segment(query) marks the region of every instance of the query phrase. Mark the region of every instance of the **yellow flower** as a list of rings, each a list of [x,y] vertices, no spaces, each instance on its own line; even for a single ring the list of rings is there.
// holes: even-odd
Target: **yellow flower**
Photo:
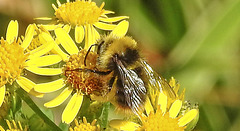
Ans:
[[[140,122],[135,122],[117,119],[113,120],[110,121],[110,126],[117,129],[122,130],[136,130],[157,131],[182,131],[187,128],[187,126],[190,122],[194,122],[198,118],[199,114],[199,109],[198,111],[197,107],[192,108],[188,107],[188,109],[184,109],[184,105],[183,100],[184,93],[181,93],[179,97],[177,93],[179,88],[179,84],[177,83],[176,82],[174,78],[172,78],[169,84],[176,94],[176,97],[172,98],[170,96],[166,95],[162,92],[158,91],[159,92],[151,95],[157,96],[152,98],[156,99],[154,100],[147,97],[147,99],[145,105],[145,114],[140,115]]]
[[[83,117],[83,122],[78,121],[80,122],[78,122],[75,118],[74,122],[75,124],[74,128],[73,126],[69,128],[69,131],[81,131],[85,130],[92,131],[100,131],[100,126],[99,125],[95,125],[97,120],[96,119],[91,122],[93,123],[88,123],[85,117]]]
[[[40,31],[36,37],[36,29],[37,27],[33,24],[29,25],[26,31],[25,36],[22,41],[18,36],[18,22],[16,21],[10,21],[7,31],[6,35],[6,39],[5,41],[2,37],[0,43],[0,106],[1,106],[4,100],[4,98],[6,90],[6,85],[7,83],[11,84],[15,81],[27,92],[33,95],[38,97],[42,97],[44,95],[41,93],[36,92],[32,89],[35,85],[36,84],[24,76],[23,70],[26,69],[36,74],[44,74],[44,72],[47,72],[48,68],[38,68],[41,67],[50,65],[55,63],[51,60],[52,61],[46,59],[50,58],[47,56],[43,56],[46,52],[50,51],[54,46],[54,41],[49,34]],[[34,39],[36,38],[40,39],[40,42],[43,43],[40,47],[28,52],[26,50],[32,41],[33,37]],[[61,60],[60,56],[54,55],[60,58],[58,59]]]
[[[183,131],[186,127],[186,125],[192,121],[197,117],[199,112],[198,109],[192,109],[182,115],[180,111],[181,111],[182,107],[182,101],[180,100],[175,100],[171,105],[169,109],[167,107],[167,96],[162,93],[160,93],[160,100],[159,104],[155,110],[154,109],[150,103],[149,98],[146,104],[146,111],[147,115],[144,115],[140,116],[141,122],[141,124],[136,123],[128,121],[118,120],[113,120],[110,122],[110,126],[116,128],[120,130],[136,130],[157,131]]]
[[[61,73],[67,78],[61,78],[57,80],[51,82],[38,84],[34,87],[34,90],[40,93],[49,93],[54,92],[63,88],[64,88],[60,95],[54,99],[44,104],[44,106],[48,108],[52,108],[58,106],[64,102],[72,93],[73,95],[65,108],[62,115],[62,122],[68,123],[68,124],[72,122],[76,116],[81,106],[83,99],[83,95],[87,95],[92,93],[97,90],[97,91],[101,90],[103,94],[105,93],[102,85],[101,84],[103,79],[96,79],[97,74],[93,73],[84,73],[80,71],[70,71],[72,70],[84,67],[90,69],[94,69],[96,65],[97,55],[96,53],[91,52],[88,54],[88,58],[86,62],[86,67],[84,64],[84,60],[87,51],[84,49],[79,51],[76,45],[69,35],[65,30],[61,28],[57,28],[55,31],[57,37],[56,39],[60,42],[62,46],[68,54],[67,54],[61,49],[57,45],[54,49],[61,57],[66,64],[65,64]],[[111,33],[111,35],[115,35],[121,37],[125,35],[127,31],[128,27],[128,21],[121,21],[118,25]],[[49,72],[50,74],[52,72],[50,69]],[[54,70],[53,70],[52,74],[54,74]]]
[[[28,130],[26,126],[23,130],[21,123],[18,121],[16,125],[16,123],[13,119],[11,123],[9,120],[6,120],[6,122],[8,126],[9,130],[8,128],[6,131],[27,131]],[[0,125],[0,131],[4,131],[6,130]]]
[[[64,25],[68,25],[64,27],[70,29],[71,25],[75,30],[75,40],[77,43],[81,43],[85,36],[85,45],[87,48],[92,44],[99,38],[99,34],[97,30],[95,28],[101,29],[102,30],[106,30],[110,31],[116,28],[117,25],[115,23],[124,19],[126,19],[129,17],[125,16],[121,16],[109,18],[108,19],[107,14],[113,14],[114,12],[106,10],[103,9],[104,5],[104,3],[103,2],[99,8],[96,3],[89,0],[76,0],[72,2],[68,0],[67,1],[67,3],[62,4],[57,0],[58,7],[53,4],[52,5],[55,11],[55,14],[56,24],[52,25],[45,25],[45,28],[49,30],[53,30]],[[45,18],[38,18],[36,19],[45,20],[51,20],[51,18],[47,18],[43,17]]]

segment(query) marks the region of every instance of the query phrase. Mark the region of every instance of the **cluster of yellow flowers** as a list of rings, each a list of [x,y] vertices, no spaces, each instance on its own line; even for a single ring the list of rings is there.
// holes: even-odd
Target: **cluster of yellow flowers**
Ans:
[[[11,20],[7,29],[6,38],[1,37],[0,46],[0,112],[7,102],[5,95],[14,88],[13,83],[15,83],[31,95],[41,98],[46,94],[50,94],[61,90],[61,93],[54,99],[44,104],[45,107],[50,108],[56,107],[62,104],[69,98],[71,98],[63,111],[61,118],[62,122],[69,124],[73,122],[75,126],[70,127],[69,130],[102,130],[101,125],[94,119],[92,123],[88,123],[85,117],[79,122],[76,120],[84,99],[84,95],[88,95],[97,90],[102,90],[101,84],[104,79],[89,76],[78,71],[67,71],[87,66],[90,70],[95,68],[97,58],[96,54],[90,52],[88,55],[88,61],[86,64],[84,59],[90,46],[96,43],[100,36],[107,33],[119,37],[124,37],[127,32],[129,24],[127,16],[108,17],[109,14],[114,14],[114,11],[104,10],[104,2],[99,6],[90,0],[78,0],[71,2],[68,0],[63,4],[57,0],[57,5],[52,5],[55,12],[55,16],[51,18],[42,17],[37,19],[49,21],[52,24],[31,24],[27,27],[25,35],[19,37],[18,32],[18,21]],[[146,102],[144,111],[141,115],[134,117],[130,117],[133,119],[113,119],[109,118],[107,128],[119,130],[179,130],[191,130],[196,124],[199,114],[198,107],[186,106],[184,99],[184,92],[178,95],[179,85],[172,77],[169,84],[177,96],[173,98],[163,92],[157,92],[149,93]],[[43,83],[33,81],[25,72],[30,72],[37,75],[46,76],[61,76],[52,81]],[[7,120],[9,130],[24,130],[19,122],[19,129],[13,120],[14,129],[11,126]],[[70,34],[70,30],[74,30],[74,40]],[[0,131],[5,130],[0,125]],[[104,33],[99,34],[99,30]],[[100,94],[105,92],[103,91]]]

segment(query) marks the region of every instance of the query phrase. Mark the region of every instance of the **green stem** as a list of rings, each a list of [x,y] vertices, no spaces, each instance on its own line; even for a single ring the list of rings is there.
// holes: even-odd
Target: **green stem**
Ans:
[[[101,121],[101,128],[106,128],[108,123],[108,116],[110,107],[110,103],[108,102],[106,103],[104,103],[102,112]]]
[[[41,117],[44,122],[49,125],[50,128],[51,126],[52,130],[57,131],[61,131],[61,129],[51,120],[44,114],[32,100],[28,95],[22,88],[18,88],[16,91],[19,96],[23,99],[34,112],[40,116],[38,117]]]

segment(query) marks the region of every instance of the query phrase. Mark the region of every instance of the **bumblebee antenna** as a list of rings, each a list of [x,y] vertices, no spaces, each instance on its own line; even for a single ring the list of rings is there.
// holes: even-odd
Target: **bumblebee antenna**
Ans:
[[[92,47],[94,46],[98,46],[98,44],[92,44],[89,48],[84,59],[84,64],[86,67],[86,60],[88,55],[91,50]]]

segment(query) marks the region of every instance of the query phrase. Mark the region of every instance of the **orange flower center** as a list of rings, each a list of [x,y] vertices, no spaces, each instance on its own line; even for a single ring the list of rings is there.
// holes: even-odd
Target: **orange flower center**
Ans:
[[[71,55],[68,61],[65,66],[64,70],[64,74],[66,77],[67,82],[72,85],[73,88],[84,93],[88,95],[93,93],[96,95],[101,95],[102,93],[106,94],[107,90],[107,86],[103,86],[107,84],[107,79],[104,79],[105,77],[97,73],[91,72],[98,69],[96,68],[97,58],[97,54],[92,52],[89,52],[88,56],[87,54],[86,67],[84,64],[84,60],[86,56],[87,51],[86,50],[82,50],[77,54],[75,54]]]

